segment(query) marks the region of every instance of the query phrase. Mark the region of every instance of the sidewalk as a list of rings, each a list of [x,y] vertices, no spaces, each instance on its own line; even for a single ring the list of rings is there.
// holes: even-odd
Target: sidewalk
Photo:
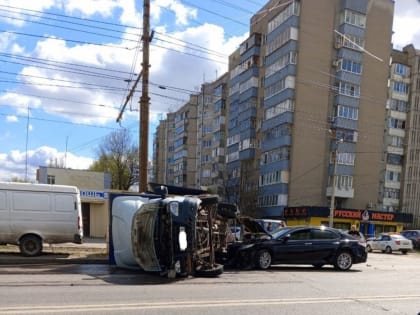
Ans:
[[[70,243],[54,244],[43,244],[43,251],[40,256],[32,257],[25,257],[20,254],[18,246],[8,245],[4,246],[0,246],[0,265],[19,264],[56,263],[65,263],[86,264],[84,263],[108,264],[108,247],[105,238],[84,238],[83,243],[79,244]]]

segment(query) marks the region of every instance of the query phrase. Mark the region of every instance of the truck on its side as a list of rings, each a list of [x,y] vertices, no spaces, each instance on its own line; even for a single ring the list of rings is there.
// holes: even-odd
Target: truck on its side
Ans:
[[[79,244],[83,242],[83,234],[80,193],[78,188],[73,186],[38,184],[0,182],[0,245],[9,244],[18,245],[23,256],[36,256],[41,254],[44,242],[50,244],[71,242]]]
[[[193,195],[177,190],[175,194],[171,194],[171,187],[163,186],[161,191],[154,190],[151,194],[124,194],[110,195],[111,217],[110,261],[114,261],[118,266],[126,268],[139,268],[145,271],[158,273],[163,276],[171,278],[179,276],[216,276],[223,273],[223,265],[217,263],[215,259],[217,252],[225,250],[230,229],[224,217],[231,212],[229,205],[220,203],[217,196],[204,193]]]

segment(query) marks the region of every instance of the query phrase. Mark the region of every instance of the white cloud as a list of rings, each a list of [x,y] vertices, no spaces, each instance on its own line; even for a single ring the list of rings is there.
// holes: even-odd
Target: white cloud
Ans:
[[[393,27],[394,34],[393,37],[393,44],[399,49],[409,44],[413,44],[418,49],[420,49],[420,24],[419,20],[420,12],[420,1],[414,0],[395,0],[395,13]]]
[[[18,122],[18,117],[14,115],[10,115],[6,117],[6,121],[8,122],[15,123],[13,122]]]
[[[35,181],[36,171],[40,166],[46,166],[50,163],[56,163],[59,165],[64,165],[68,168],[77,169],[88,169],[93,162],[93,159],[81,156],[77,156],[71,153],[60,152],[54,148],[44,146],[33,150],[29,150],[27,153],[23,151],[15,150],[8,153],[4,153],[0,154],[0,165],[2,165],[2,171],[0,175],[0,181],[8,181],[15,177],[22,179],[28,178],[31,181]]]

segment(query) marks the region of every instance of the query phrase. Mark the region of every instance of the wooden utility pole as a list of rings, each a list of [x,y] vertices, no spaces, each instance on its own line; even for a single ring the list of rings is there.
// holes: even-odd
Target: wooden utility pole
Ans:
[[[149,122],[149,95],[148,91],[149,79],[149,54],[150,32],[150,0],[144,0],[143,11],[143,34],[142,38],[143,44],[142,77],[142,94],[140,99],[139,122],[140,123],[139,130],[139,192],[143,192],[147,191],[148,167],[148,156]]]

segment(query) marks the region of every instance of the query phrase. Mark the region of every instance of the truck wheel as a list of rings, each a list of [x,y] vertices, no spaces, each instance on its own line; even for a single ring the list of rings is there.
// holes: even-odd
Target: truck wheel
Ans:
[[[42,242],[41,238],[35,235],[26,235],[21,238],[19,243],[20,251],[24,256],[37,256],[41,254],[42,250]]]
[[[200,277],[215,277],[220,275],[223,273],[224,269],[223,265],[219,264],[215,264],[215,265],[208,269],[200,269],[195,271],[195,276]]]

